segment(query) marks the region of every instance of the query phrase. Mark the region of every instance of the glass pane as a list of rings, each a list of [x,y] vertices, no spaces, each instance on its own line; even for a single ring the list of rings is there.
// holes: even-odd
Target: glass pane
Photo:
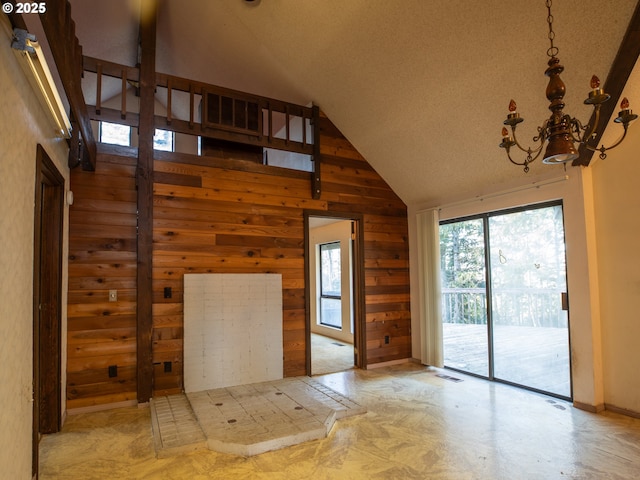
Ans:
[[[320,298],[320,314],[321,324],[330,326],[341,329],[342,327],[341,299],[327,298]]]
[[[487,327],[484,234],[482,218],[440,225],[440,250],[441,254],[443,338],[444,358],[445,366],[484,376],[489,374],[488,332]]]
[[[561,205],[489,217],[491,274],[492,282],[492,313],[494,344],[494,374],[496,378],[567,397],[571,397],[568,322],[568,314],[562,308],[562,293],[566,291],[565,247]]]
[[[173,133],[165,130],[155,129],[155,132],[153,140],[153,148],[157,150],[168,151],[174,151],[173,142]]]
[[[323,244],[320,245],[321,294],[323,296],[327,295],[340,297],[341,293],[341,274],[340,251],[340,242],[333,242],[335,243]]]
[[[125,146],[130,146],[130,127],[126,125],[123,125],[106,122],[100,122],[100,142]]]

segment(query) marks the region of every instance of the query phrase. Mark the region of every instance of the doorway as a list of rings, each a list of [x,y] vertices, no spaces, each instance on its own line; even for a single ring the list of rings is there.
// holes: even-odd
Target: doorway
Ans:
[[[564,229],[562,203],[550,203],[440,222],[443,337],[445,366],[471,374],[516,385],[565,399],[572,398]]]
[[[61,425],[61,303],[63,221],[64,195],[64,179],[41,145],[37,146],[36,161],[34,232],[33,359],[33,474],[37,475],[38,455],[38,445],[41,434],[59,432]]]
[[[362,287],[358,287],[363,281],[362,232],[358,233],[362,226],[361,218],[323,212],[305,212],[305,260],[307,363],[306,370],[308,375],[316,375],[348,370],[355,367],[364,368],[365,362],[364,355],[359,354],[363,333],[363,326]]]

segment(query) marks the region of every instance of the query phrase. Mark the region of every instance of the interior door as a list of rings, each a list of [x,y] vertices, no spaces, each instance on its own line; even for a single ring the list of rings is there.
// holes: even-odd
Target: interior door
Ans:
[[[33,474],[37,476],[38,456],[38,446],[40,434],[58,432],[61,424],[61,293],[64,187],[64,179],[42,147],[38,145],[36,159],[35,205],[34,220],[34,290],[33,325]]]

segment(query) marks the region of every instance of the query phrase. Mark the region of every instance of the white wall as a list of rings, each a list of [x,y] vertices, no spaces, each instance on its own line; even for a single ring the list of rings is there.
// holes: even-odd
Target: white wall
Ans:
[[[595,227],[598,242],[597,253],[601,295],[600,301],[603,335],[603,360],[606,406],[630,411],[640,414],[640,250],[640,192],[637,187],[640,176],[639,150],[640,146],[640,122],[630,126],[630,133],[635,135],[610,152],[606,160],[596,160],[592,167],[594,191]]]
[[[0,15],[0,186],[1,197],[0,230],[2,247],[0,251],[0,288],[4,295],[0,307],[0,364],[4,370],[0,384],[0,464],[3,478],[31,479],[32,385],[32,329],[33,275],[35,172],[36,146],[40,143],[63,175],[68,186],[67,144],[53,136],[53,128],[29,84],[10,46],[10,27],[6,16]],[[66,317],[67,263],[63,262],[62,331],[66,339]],[[65,230],[63,257],[68,258],[68,208],[64,209]],[[62,364],[66,366],[66,345],[63,341]],[[63,400],[66,380],[63,367]]]
[[[351,288],[352,284],[351,237],[351,220],[346,220],[311,229],[309,235],[310,250],[309,254],[310,274],[310,287],[311,331],[326,336],[348,343],[353,343],[353,334],[351,330],[352,312]],[[342,330],[324,326],[318,323],[318,304],[317,299],[319,295],[317,278],[318,266],[317,245],[321,243],[329,243],[336,241],[341,241],[341,269],[342,301]]]
[[[592,199],[590,169],[568,167],[565,175],[562,166],[555,166],[542,176],[521,177],[512,184],[476,195],[469,195],[468,199],[440,206],[440,220],[559,199],[563,200],[565,224],[568,286],[570,303],[570,332],[572,351],[573,396],[576,405],[595,410],[603,409],[604,402],[604,391],[602,366],[601,333],[595,236],[593,210],[590,206]],[[418,285],[417,262],[416,213],[429,206],[414,206],[409,208],[411,280],[412,285]],[[412,352],[419,357],[422,331],[419,311],[418,288],[412,290]]]

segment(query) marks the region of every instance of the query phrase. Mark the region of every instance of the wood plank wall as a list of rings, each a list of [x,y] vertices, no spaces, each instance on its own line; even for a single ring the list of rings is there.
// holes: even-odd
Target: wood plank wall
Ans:
[[[406,206],[328,119],[323,114],[321,122],[322,194],[319,200],[312,200],[309,174],[271,168],[246,161],[157,152],[154,168],[153,333],[154,395],[177,393],[182,390],[183,278],[184,273],[282,273],[283,283],[284,376],[305,375],[305,344],[304,209],[364,215],[366,328],[368,364],[411,358],[409,298],[408,232]],[[70,318],[73,306],[74,321],[69,333],[70,366],[73,347],[94,338],[109,361],[115,361],[116,349],[135,360],[135,323],[113,325],[115,311],[104,301],[105,283],[113,284],[109,274],[131,269],[131,278],[135,279],[135,252],[128,251],[131,267],[124,267],[126,260],[117,256],[113,248],[101,248],[112,244],[110,229],[99,225],[132,221],[127,215],[110,211],[113,203],[82,214],[73,206],[70,266],[78,263],[78,269],[70,269]],[[72,189],[113,197],[116,188],[123,189],[117,200],[111,197],[102,201],[121,201],[127,191],[135,199],[131,183],[134,172],[129,158],[117,159],[100,154],[96,174],[77,172],[72,177]],[[73,351],[74,370],[69,381],[69,407],[110,399],[102,397],[116,388],[116,382],[100,382],[98,377],[107,372],[86,361],[84,367],[76,358],[85,358],[80,351]],[[126,397],[135,398],[135,376],[121,378],[120,391],[111,401]],[[126,302],[117,316],[130,321],[136,303]],[[86,226],[97,235],[96,241],[82,241]],[[133,285],[122,294],[135,300],[135,290]],[[127,224],[118,226],[124,234],[131,234]],[[120,170],[117,181],[112,174],[116,164]],[[172,291],[169,299],[165,292],[169,287]],[[388,334],[389,344],[383,342]]]
[[[350,213],[362,213],[364,218],[364,246],[366,333],[367,362],[369,366],[378,363],[402,359],[411,358],[410,299],[408,228],[406,206],[384,181],[324,114],[321,119],[322,198],[327,200],[329,210]],[[385,336],[390,336],[389,344],[384,343]]]
[[[136,399],[136,225],[135,155],[134,149],[121,149],[120,155],[99,154],[95,172],[88,172],[78,168],[72,170],[70,183],[74,196],[74,204],[70,207],[68,315],[67,407],[73,409],[108,403],[115,403]],[[117,365],[117,377],[110,378],[107,371],[110,365]],[[117,290],[117,302],[109,302],[109,290]]]

